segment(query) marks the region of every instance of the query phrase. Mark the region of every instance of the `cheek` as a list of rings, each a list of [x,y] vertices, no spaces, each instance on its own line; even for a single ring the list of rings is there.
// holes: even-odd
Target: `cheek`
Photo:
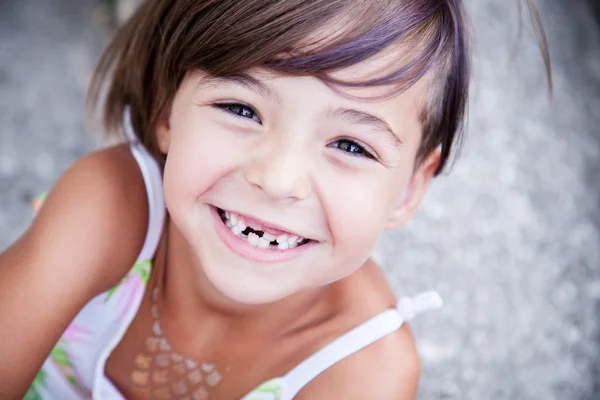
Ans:
[[[230,152],[230,147],[226,140],[226,135],[219,132],[217,128],[205,123],[201,124],[192,117],[187,120],[173,126],[171,145],[167,157],[164,176],[165,196],[178,197],[180,202],[195,202],[199,196],[206,192],[223,176],[230,172],[233,167]]]
[[[369,256],[384,228],[391,212],[397,204],[407,180],[401,176],[390,176],[384,179],[371,176],[360,178],[348,179],[335,187],[330,185],[327,201],[330,227],[332,232],[334,244],[342,256],[363,261]]]

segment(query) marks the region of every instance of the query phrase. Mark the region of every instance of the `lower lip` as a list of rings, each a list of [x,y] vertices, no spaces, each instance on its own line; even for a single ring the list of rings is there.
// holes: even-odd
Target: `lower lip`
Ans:
[[[281,250],[276,249],[272,250],[268,249],[262,249],[251,245],[246,241],[236,236],[227,228],[218,212],[217,208],[213,206],[209,206],[217,234],[227,247],[235,253],[249,260],[266,263],[272,263],[289,261],[298,257],[314,246],[315,242],[312,241],[303,245],[293,249]]]

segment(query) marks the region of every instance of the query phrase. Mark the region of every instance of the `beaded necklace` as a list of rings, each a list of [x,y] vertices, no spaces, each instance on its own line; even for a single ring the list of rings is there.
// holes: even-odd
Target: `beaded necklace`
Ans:
[[[173,351],[170,343],[164,334],[160,321],[160,317],[157,302],[160,292],[158,286],[153,287],[151,294],[152,333],[145,339],[143,350],[134,357],[134,368],[131,374],[131,378],[136,394],[145,399],[156,400],[208,400],[210,396],[210,390],[218,385],[222,381],[222,376],[214,363],[208,362],[198,362],[191,358]],[[168,227],[165,243],[168,249]],[[165,254],[163,263],[165,268],[167,258]]]

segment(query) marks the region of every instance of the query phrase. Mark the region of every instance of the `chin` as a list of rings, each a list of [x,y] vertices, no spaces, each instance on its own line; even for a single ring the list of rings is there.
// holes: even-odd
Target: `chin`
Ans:
[[[275,302],[295,293],[299,290],[291,287],[287,287],[283,282],[278,282],[263,276],[248,271],[244,268],[223,268],[218,265],[212,264],[204,264],[204,274],[212,286],[218,293],[229,301],[238,305],[245,306],[253,306],[266,304]]]
[[[284,249],[276,248],[274,241],[264,248],[249,247],[247,235],[243,231],[233,232],[224,217],[224,211],[210,204],[196,202],[184,218],[175,218],[184,224],[182,234],[189,245],[196,260],[196,267],[201,269],[200,275],[215,292],[217,298],[221,297],[221,301],[230,307],[241,306],[257,306],[276,302],[290,296],[329,282],[315,282],[320,275],[320,280],[327,279],[321,272],[328,269],[323,264],[323,259],[327,257],[330,250],[328,246],[315,240],[298,240],[297,244]]]

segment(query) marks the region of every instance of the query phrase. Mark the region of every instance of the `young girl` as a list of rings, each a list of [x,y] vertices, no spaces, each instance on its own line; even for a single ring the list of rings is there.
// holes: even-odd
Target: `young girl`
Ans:
[[[463,8],[461,0],[245,0],[146,0],[107,48],[94,77],[91,95],[97,101],[102,93],[106,129],[125,132],[129,143],[98,151],[78,161],[54,186],[28,231],[0,257],[0,386],[5,399],[126,399],[414,399],[420,370],[415,345],[406,321],[419,312],[442,304],[435,292],[398,301],[379,268],[368,258],[383,230],[401,227],[415,212],[433,176],[443,170],[463,121],[468,88],[469,68]]]

